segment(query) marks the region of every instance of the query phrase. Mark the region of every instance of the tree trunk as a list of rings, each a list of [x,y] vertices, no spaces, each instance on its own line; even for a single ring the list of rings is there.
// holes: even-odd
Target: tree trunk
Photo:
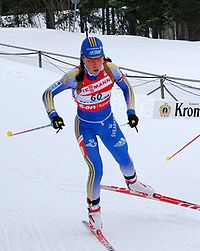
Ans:
[[[157,25],[153,25],[152,30],[152,38],[158,39],[158,34],[159,36],[158,29]]]
[[[103,6],[102,11],[102,34],[105,35],[105,9]]]
[[[46,28],[49,29],[55,29],[55,22],[54,11],[51,9],[47,10],[46,11]]]
[[[84,22],[82,12],[80,9],[80,25],[81,33],[84,33],[85,32],[84,27]]]
[[[113,6],[111,9],[111,12],[112,22],[111,26],[112,34],[115,35],[116,34],[115,25],[115,10]]]
[[[14,22],[17,27],[20,27],[20,22],[19,15],[15,14],[17,15],[14,15]]]
[[[188,28],[186,23],[184,22],[179,22],[181,23],[176,23],[176,36],[178,40],[187,40],[188,38]]]
[[[145,28],[144,35],[146,37],[150,37],[149,30],[149,28]]]
[[[32,28],[33,26],[33,22],[32,17],[33,15],[29,13],[27,14],[28,16],[28,22],[31,26]]]
[[[133,19],[130,19],[129,17],[128,22],[128,35],[137,35],[136,30],[135,21],[137,20]]]
[[[172,32],[172,39],[175,40],[176,40],[176,29],[175,31],[176,27],[175,29],[176,25],[174,21],[171,28]]]
[[[45,6],[46,20],[46,28],[49,29],[55,29],[55,19],[54,10],[55,8],[53,0],[43,0],[44,6]]]
[[[106,23],[107,35],[110,35],[110,18],[109,11],[109,7],[106,7]]]

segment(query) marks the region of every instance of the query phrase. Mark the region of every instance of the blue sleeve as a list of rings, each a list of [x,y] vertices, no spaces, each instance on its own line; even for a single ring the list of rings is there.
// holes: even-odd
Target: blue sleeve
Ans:
[[[134,93],[129,81],[128,80],[118,67],[114,64],[113,63],[109,63],[107,64],[112,72],[113,76],[114,76],[115,82],[121,89],[123,92],[125,100],[127,107],[127,115],[134,114],[135,114],[135,100]]]
[[[78,67],[67,73],[59,80],[52,84],[43,94],[42,99],[47,113],[50,119],[51,119],[57,115],[59,115],[58,114],[55,108],[54,101],[54,96],[63,91],[67,89],[74,89],[77,87],[77,83],[75,78],[78,73]]]

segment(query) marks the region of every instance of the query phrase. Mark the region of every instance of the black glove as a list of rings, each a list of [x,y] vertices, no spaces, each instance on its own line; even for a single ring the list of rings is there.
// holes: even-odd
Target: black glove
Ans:
[[[65,126],[63,119],[57,115],[58,116],[54,116],[51,120],[51,125],[52,125],[54,129],[59,129],[59,130],[64,128],[61,127]]]
[[[130,114],[132,115],[128,115],[128,119],[129,123],[128,123],[131,128],[133,128],[137,126],[138,124],[139,119],[138,118],[135,114]]]

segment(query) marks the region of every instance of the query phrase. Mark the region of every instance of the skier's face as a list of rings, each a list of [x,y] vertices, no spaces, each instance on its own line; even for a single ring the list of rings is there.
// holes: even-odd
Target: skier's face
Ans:
[[[92,75],[97,76],[100,72],[102,69],[104,60],[103,56],[99,56],[101,57],[91,58],[89,58],[83,57],[83,61],[86,66],[88,70]]]

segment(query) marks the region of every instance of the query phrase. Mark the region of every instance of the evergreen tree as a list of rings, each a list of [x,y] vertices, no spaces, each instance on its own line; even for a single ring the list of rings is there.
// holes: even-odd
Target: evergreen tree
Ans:
[[[200,40],[200,0],[117,0],[80,0],[78,7],[78,15],[80,15],[80,22],[81,32],[84,32],[84,18],[87,17],[89,30],[95,32],[101,32],[104,34],[124,34],[137,35],[156,38],[162,38],[185,39],[193,41]],[[66,24],[70,26],[73,19],[73,5],[70,0],[0,0],[0,15],[13,15],[14,25],[19,26],[23,25],[26,15],[26,22],[31,24],[33,16],[37,13],[45,13],[47,28],[55,28],[56,26],[65,29]],[[55,23],[55,13],[58,20]]]
[[[185,39],[193,41],[200,40],[200,1],[198,0],[189,0],[191,1],[183,0],[164,0],[165,7],[167,11],[168,18],[171,18],[176,24],[176,33],[177,39]]]

